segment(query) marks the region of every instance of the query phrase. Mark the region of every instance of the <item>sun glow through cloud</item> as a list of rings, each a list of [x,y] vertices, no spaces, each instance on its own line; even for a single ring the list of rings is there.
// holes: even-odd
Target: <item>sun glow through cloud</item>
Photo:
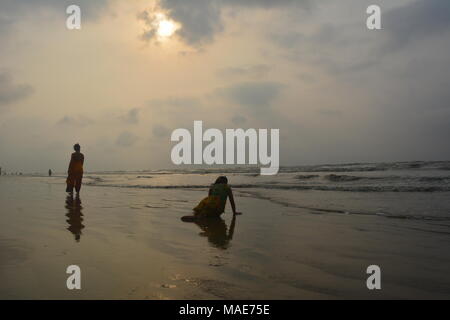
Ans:
[[[174,21],[168,18],[165,14],[161,13],[157,13],[155,16],[154,25],[154,29],[156,33],[159,38],[167,38],[172,36],[179,27],[179,25]]]
[[[177,28],[176,24],[173,21],[169,20],[161,20],[163,21],[159,21],[157,31],[158,36],[163,37],[169,37],[173,35]]]

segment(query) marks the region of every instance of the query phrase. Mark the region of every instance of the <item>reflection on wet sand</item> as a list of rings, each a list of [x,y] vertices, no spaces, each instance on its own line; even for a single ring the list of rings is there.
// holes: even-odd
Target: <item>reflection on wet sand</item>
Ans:
[[[199,233],[200,236],[207,237],[210,244],[213,246],[224,250],[228,248],[233,237],[236,219],[234,214],[228,231],[227,226],[224,220],[220,217],[216,218],[207,218],[195,220],[194,223],[203,231]]]
[[[66,216],[69,219],[65,221],[70,225],[67,229],[75,236],[75,240],[79,243],[81,236],[82,232],[80,231],[85,227],[82,223],[83,219],[81,200],[79,196],[73,197],[73,195],[68,195],[66,198],[65,208],[67,209]]]

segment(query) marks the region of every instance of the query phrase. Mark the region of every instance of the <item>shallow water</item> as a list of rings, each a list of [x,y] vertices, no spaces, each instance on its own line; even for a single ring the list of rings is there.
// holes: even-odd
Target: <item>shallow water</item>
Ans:
[[[450,162],[433,162],[359,163],[352,164],[285,167],[280,168],[280,173],[274,176],[259,176],[259,168],[197,169],[184,170],[127,172],[90,173],[85,175],[85,183],[95,186],[152,189],[206,189],[218,174],[227,174],[234,189],[253,196],[271,200],[297,207],[324,211],[379,215],[390,217],[450,221]]]
[[[433,207],[446,206],[446,202],[440,202],[443,192],[405,193],[365,193],[307,190],[273,190],[268,194],[261,194],[261,188],[237,188],[237,206],[244,214],[233,222],[229,211],[223,215],[223,220],[200,224],[181,222],[180,217],[190,213],[191,208],[205,195],[206,190],[173,188],[131,188],[83,186],[80,202],[66,198],[63,177],[2,177],[0,181],[0,201],[2,208],[0,219],[0,298],[41,299],[57,298],[182,299],[292,299],[315,298],[327,299],[362,298],[450,298],[450,230],[447,220],[407,218],[408,209],[402,218],[385,216],[381,214],[356,214],[363,208],[370,213],[382,208],[396,212],[406,205],[416,208],[415,203],[429,202],[430,211],[420,216],[446,217],[433,212]],[[382,291],[369,291],[366,286],[366,267],[372,264],[380,265],[382,272]],[[70,291],[66,287],[66,267],[72,264],[79,265],[82,271],[82,289]],[[211,176],[190,173],[192,180],[199,184],[211,180]],[[177,179],[186,179],[186,174],[180,174]],[[236,176],[230,175],[231,183]],[[319,210],[333,208],[338,210]]]

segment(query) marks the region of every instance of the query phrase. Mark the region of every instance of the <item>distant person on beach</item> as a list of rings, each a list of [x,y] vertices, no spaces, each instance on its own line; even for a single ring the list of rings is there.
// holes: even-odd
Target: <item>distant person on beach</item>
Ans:
[[[238,215],[242,213],[236,211],[236,207],[231,187],[228,184],[228,179],[224,176],[220,176],[210,188],[209,190],[208,197],[205,198],[193,209],[195,218],[215,217],[219,217],[224,211],[227,199],[228,198],[230,202],[233,214],[234,215]]]
[[[68,176],[66,181],[67,185],[66,192],[73,193],[74,187],[78,195],[81,188],[83,173],[84,155],[80,151],[80,146],[77,142],[73,147],[75,151],[71,156],[71,159],[69,165],[68,172]]]
[[[49,169],[48,174],[51,178],[52,175],[52,171],[53,170]]]

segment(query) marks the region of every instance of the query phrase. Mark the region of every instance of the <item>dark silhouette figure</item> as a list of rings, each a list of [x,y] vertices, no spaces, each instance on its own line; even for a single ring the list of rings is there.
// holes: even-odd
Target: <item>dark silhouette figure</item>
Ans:
[[[74,235],[76,242],[79,242],[82,234],[81,230],[85,227],[82,223],[83,222],[83,218],[81,200],[79,196],[73,197],[73,195],[69,195],[66,197],[65,208],[67,209],[66,216],[69,219],[65,221],[70,225],[66,228]]]
[[[198,234],[203,237],[207,237],[210,244],[215,247],[226,250],[230,245],[230,241],[232,240],[234,232],[236,217],[234,214],[228,231],[227,226],[225,221],[221,217],[195,219],[194,223],[203,231]]]
[[[52,170],[50,169],[49,168],[48,173],[49,177],[53,176],[52,175]]]
[[[71,159],[69,165],[68,172],[68,176],[66,181],[67,185],[66,192],[73,193],[74,187],[78,195],[79,194],[81,187],[83,174],[84,156],[80,151],[81,147],[78,143],[73,146],[75,152],[71,154]]]
[[[227,199],[229,200],[233,214],[234,215],[238,215],[242,213],[236,211],[236,207],[233,194],[232,189],[228,184],[228,180],[226,176],[221,176],[216,179],[215,183],[210,186],[207,197],[200,201],[200,203],[193,209],[195,217],[199,218],[212,217],[218,217],[224,212]]]

